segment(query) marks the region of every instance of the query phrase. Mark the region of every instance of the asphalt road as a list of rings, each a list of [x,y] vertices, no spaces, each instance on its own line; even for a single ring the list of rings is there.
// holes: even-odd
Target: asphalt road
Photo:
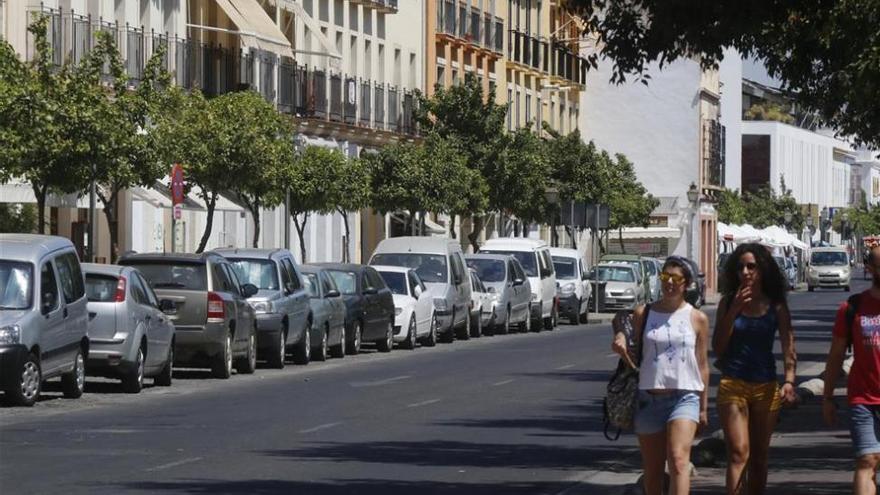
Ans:
[[[375,352],[280,370],[261,369],[254,375],[215,381],[202,372],[177,371],[171,388],[149,387],[136,396],[122,394],[116,383],[90,379],[83,399],[66,400],[50,387],[46,398],[31,409],[0,409],[0,493],[111,493],[384,494],[598,494],[638,470],[638,458],[632,434],[612,443],[603,438],[601,404],[605,385],[617,360],[609,351],[610,327],[563,325],[552,332],[489,337],[412,351]],[[802,371],[816,374],[827,350],[833,311],[847,293],[821,292],[791,294]],[[864,288],[866,283],[856,282],[852,290]]]

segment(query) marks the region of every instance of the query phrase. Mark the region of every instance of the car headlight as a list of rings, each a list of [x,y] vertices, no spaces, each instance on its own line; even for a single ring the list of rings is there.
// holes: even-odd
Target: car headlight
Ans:
[[[403,307],[395,307],[395,316],[399,316],[402,312]]]
[[[256,313],[268,313],[272,311],[272,303],[268,301],[260,301],[258,302],[254,302],[252,305]]]
[[[569,295],[575,292],[576,287],[574,283],[568,283],[564,285],[561,288],[560,292],[563,294]]]
[[[0,344],[19,344],[21,335],[21,329],[19,325],[10,325],[8,326],[0,327]]]
[[[448,304],[446,300],[442,298],[435,298],[434,300],[434,304],[435,308],[439,311],[447,311],[448,309]]]
[[[628,296],[632,296],[635,295],[635,291],[631,288],[627,288],[626,290],[625,288],[624,294]]]

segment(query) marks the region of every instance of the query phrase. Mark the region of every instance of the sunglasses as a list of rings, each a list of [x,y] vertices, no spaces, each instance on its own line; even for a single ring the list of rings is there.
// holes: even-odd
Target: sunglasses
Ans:
[[[755,271],[758,267],[756,263],[752,262],[747,262],[749,263],[739,263],[737,266],[738,271],[743,271],[741,270],[745,269],[750,272]]]
[[[658,276],[662,282],[671,282],[675,284],[680,284],[685,282],[685,277],[681,275],[667,273],[665,271]]]

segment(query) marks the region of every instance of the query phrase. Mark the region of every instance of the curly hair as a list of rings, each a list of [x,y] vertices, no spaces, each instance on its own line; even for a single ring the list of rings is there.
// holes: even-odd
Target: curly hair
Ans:
[[[756,243],[746,243],[738,246],[724,265],[722,294],[726,297],[733,297],[740,288],[739,267],[741,257],[747,253],[751,253],[754,257],[761,276],[761,290],[774,303],[786,303],[786,282],[782,273],[767,247]]]

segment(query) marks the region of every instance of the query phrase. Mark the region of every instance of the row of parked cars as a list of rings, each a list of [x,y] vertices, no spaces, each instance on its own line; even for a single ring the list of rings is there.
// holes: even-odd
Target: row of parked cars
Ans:
[[[553,329],[561,315],[576,323],[586,315],[591,291],[585,261],[577,251],[547,247],[543,241],[511,238],[488,240],[478,254],[464,255],[457,240],[406,236],[382,241],[367,265],[328,263],[299,265],[288,250],[224,249],[198,254],[156,253],[123,255],[116,265],[80,263],[72,243],[61,237],[0,233],[0,382],[6,403],[29,406],[38,401],[43,381],[60,376],[65,397],[82,396],[86,375],[119,378],[126,393],[139,393],[148,377],[158,386],[170,386],[174,367],[207,368],[215,378],[228,378],[234,373],[255,373],[258,358],[273,368],[359,353],[363,345],[373,345],[380,352],[390,352],[395,345],[408,349],[493,333]]]
[[[605,282],[605,294],[604,301],[600,300],[600,307],[606,310],[630,310],[639,305],[659,300],[661,285],[659,278],[664,260],[638,255],[614,254],[602,256],[598,265],[592,268],[585,278],[591,281]],[[694,277],[686,292],[686,300],[697,308],[701,307],[705,302],[705,274],[692,259],[682,258],[689,265]]]

